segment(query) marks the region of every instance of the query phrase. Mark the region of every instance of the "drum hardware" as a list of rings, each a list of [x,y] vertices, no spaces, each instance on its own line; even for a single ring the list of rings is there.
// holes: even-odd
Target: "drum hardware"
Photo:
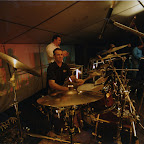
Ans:
[[[129,46],[128,43],[127,45],[119,46],[120,47],[115,47],[106,51],[107,52],[102,53],[102,55],[107,54],[113,52],[114,52],[121,49],[126,47]]]
[[[77,105],[81,105],[96,101],[104,97],[105,96],[101,93],[88,91],[83,92],[79,92],[73,89],[70,89],[72,90],[57,93],[54,97],[46,96],[43,97],[38,99],[37,102],[45,106],[49,106],[55,108],[67,107],[68,109],[67,108],[68,113],[69,113],[67,117],[70,122],[69,121],[69,126],[70,142],[72,144],[73,142],[73,135],[75,131],[74,122],[75,110],[77,106]],[[78,130],[80,130],[79,127]],[[54,138],[53,140],[55,140]],[[48,140],[48,137],[47,138]]]
[[[98,59],[100,60],[104,60],[113,58],[118,57],[120,57],[128,54],[130,53],[123,53],[119,54],[110,54],[104,57],[105,58]]]
[[[131,117],[129,114],[129,116],[132,126],[134,134],[134,137],[136,137],[135,120],[137,123],[138,119],[138,116],[136,115],[136,111],[134,106],[133,105],[132,101],[130,100],[129,93],[125,88],[122,82],[119,77],[117,72],[116,72],[115,68],[113,68],[114,72],[115,72],[116,76],[118,79],[120,83],[120,87],[121,86],[123,90],[123,94],[121,102],[121,109],[120,114],[119,129],[121,132],[122,128],[122,123],[124,112],[125,107],[126,103],[126,99],[128,101],[130,109],[129,112],[131,113]]]
[[[19,133],[19,138],[21,144],[23,140],[22,134],[23,136],[21,125],[19,113],[20,115],[20,113],[18,109],[18,104],[16,90],[16,78],[15,80],[16,74],[16,70],[18,69],[14,68],[14,72],[11,78],[10,77],[10,82],[13,88],[14,94],[14,104],[11,104],[14,106],[16,113],[16,115],[18,123]]]
[[[69,141],[63,140],[58,138],[54,138],[50,137],[37,134],[28,133],[26,134],[33,137],[40,138],[50,140],[62,142],[67,143],[72,143]]]
[[[139,71],[139,69],[114,69],[117,71]],[[112,69],[107,69],[110,70],[114,70]]]

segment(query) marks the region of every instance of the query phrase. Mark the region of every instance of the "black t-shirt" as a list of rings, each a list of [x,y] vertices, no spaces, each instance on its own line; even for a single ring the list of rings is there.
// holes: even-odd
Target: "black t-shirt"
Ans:
[[[59,67],[56,62],[52,62],[54,63],[50,63],[47,69],[47,90],[49,87],[48,81],[51,80],[55,80],[56,83],[60,85],[63,85],[67,77],[68,78],[72,74],[69,67],[66,63],[62,63],[62,65],[63,66]]]

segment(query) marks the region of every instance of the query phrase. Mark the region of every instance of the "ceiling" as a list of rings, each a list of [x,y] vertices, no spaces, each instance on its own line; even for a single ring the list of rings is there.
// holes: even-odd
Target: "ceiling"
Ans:
[[[99,36],[102,30],[102,28],[107,19],[105,19],[110,7],[114,1],[0,1],[0,43],[5,44],[45,44],[50,42],[53,35],[58,34],[62,35],[62,42],[66,44],[76,44],[81,43],[92,42],[96,40],[99,40]],[[136,0],[134,1],[116,1],[113,6],[113,10],[110,18],[124,25],[129,26],[134,16],[137,15],[136,21],[138,29],[144,32],[144,30],[142,18],[144,10],[143,6]],[[112,24],[107,24],[104,31],[102,35],[102,39],[106,39],[108,40],[115,39],[119,37],[126,37],[128,33],[124,30],[117,27]]]

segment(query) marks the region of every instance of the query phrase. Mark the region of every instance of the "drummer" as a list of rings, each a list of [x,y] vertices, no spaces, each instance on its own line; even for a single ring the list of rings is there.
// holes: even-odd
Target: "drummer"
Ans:
[[[71,72],[69,66],[65,63],[63,63],[63,54],[61,49],[60,48],[56,48],[53,52],[55,61],[52,63],[50,63],[47,69],[47,90],[48,94],[49,94],[59,91],[66,91],[70,89],[66,86],[64,86],[65,81],[69,79],[73,82],[76,82],[78,86],[79,85],[82,85],[84,82],[84,80],[80,79],[75,79],[77,78],[73,75],[71,75]]]

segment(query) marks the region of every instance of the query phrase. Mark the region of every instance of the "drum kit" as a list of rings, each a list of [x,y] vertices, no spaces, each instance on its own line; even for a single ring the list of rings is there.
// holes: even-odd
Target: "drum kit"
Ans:
[[[88,71],[89,76],[83,81],[87,81],[87,80],[97,76],[100,77],[93,83],[87,83],[77,87],[76,89],[73,88],[73,83],[71,83],[72,86],[68,85],[70,86],[69,91],[64,92],[60,92],[50,95],[42,97],[37,100],[37,103],[43,106],[49,107],[55,110],[55,111],[59,111],[58,114],[58,118],[60,118],[60,114],[63,110],[65,114],[66,113],[63,117],[63,119],[68,125],[65,126],[69,127],[70,140],[70,143],[73,143],[73,139],[72,137],[75,132],[75,124],[76,126],[74,119],[76,118],[76,114],[77,112],[81,113],[82,117],[80,117],[80,121],[84,121],[90,125],[94,123],[95,125],[95,130],[94,135],[97,136],[97,130],[99,121],[100,122],[110,123],[110,121],[104,120],[99,118],[101,114],[107,113],[114,110],[115,108],[115,114],[119,120],[118,123],[119,134],[122,129],[123,129],[123,120],[126,117],[130,120],[132,129],[133,129],[133,136],[136,137],[135,122],[136,124],[139,120],[139,116],[138,116],[135,108],[129,96],[130,90],[128,86],[128,82],[126,78],[126,74],[127,70],[122,67],[120,76],[117,72],[117,70],[114,66],[112,58],[122,58],[123,64],[126,60],[121,57],[126,55],[129,53],[123,53],[121,54],[109,54],[101,59],[97,59],[96,61],[100,61],[105,60],[105,62],[101,65],[95,69]],[[113,52],[122,48],[126,47],[127,45],[116,48],[110,52]],[[128,114],[124,114],[127,106],[129,107]],[[81,129],[82,129],[81,125],[78,125],[80,130]],[[90,120],[86,117],[91,117],[91,121],[88,121]]]
[[[60,92],[50,95],[44,96],[38,99],[37,103],[45,107],[49,107],[49,108],[54,110],[58,114],[57,118],[59,119],[61,116],[61,111],[64,111],[65,114],[62,118],[64,122],[66,127],[68,127],[69,132],[70,136],[70,141],[60,140],[56,138],[53,138],[45,136],[32,134],[28,133],[28,135],[35,137],[44,138],[52,140],[60,141],[62,142],[73,143],[73,135],[75,132],[75,125],[77,125],[74,120],[83,122],[82,121],[86,120],[87,115],[94,115],[95,117],[94,121],[96,122],[95,135],[97,135],[97,128],[98,122],[108,122],[98,118],[100,114],[109,112],[116,108],[116,113],[119,113],[119,130],[122,130],[122,124],[124,117],[124,112],[127,103],[130,107],[129,112],[130,117],[129,118],[132,124],[134,137],[136,137],[135,122],[139,121],[139,117],[136,112],[136,110],[131,100],[129,95],[130,91],[125,78],[127,73],[123,73],[124,69],[122,71],[120,76],[117,72],[117,69],[114,67],[112,58],[118,58],[128,54],[127,52],[122,54],[109,54],[101,59],[98,59],[98,61],[107,60],[105,63],[95,69],[88,72],[89,76],[83,81],[85,81],[96,76],[100,77],[93,83],[87,83],[80,86],[74,89],[72,85],[68,84],[69,91]],[[20,137],[22,138],[22,131],[20,121],[18,108],[18,104],[15,87],[15,81],[16,69],[20,69],[25,71],[36,76],[40,76],[40,74],[19,61],[5,54],[0,52],[0,58],[8,62],[14,68],[14,72],[12,77],[10,81],[11,81],[14,91],[14,105],[16,112],[17,118],[19,122]],[[82,115],[78,118],[76,118],[76,113],[80,113]],[[121,48],[126,47],[124,46],[113,49],[115,51]],[[78,125],[78,128],[81,129],[81,125]],[[54,115],[52,110],[51,115]],[[95,115],[98,114],[98,116]],[[110,52],[105,52],[108,53]],[[52,120],[54,119],[49,119]]]

